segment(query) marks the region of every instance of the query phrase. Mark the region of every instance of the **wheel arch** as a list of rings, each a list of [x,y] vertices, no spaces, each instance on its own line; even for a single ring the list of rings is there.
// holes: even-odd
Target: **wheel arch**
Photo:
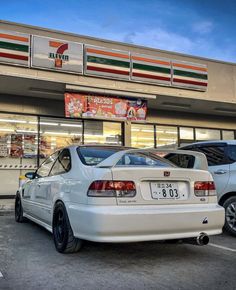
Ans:
[[[219,203],[222,207],[224,203],[228,198],[235,196],[236,196],[236,192],[228,192],[226,193],[222,196],[221,197],[219,201]]]

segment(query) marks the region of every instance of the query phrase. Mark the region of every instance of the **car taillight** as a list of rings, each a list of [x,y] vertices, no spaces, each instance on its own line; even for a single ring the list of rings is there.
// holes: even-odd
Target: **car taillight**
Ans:
[[[198,181],[194,183],[194,192],[196,196],[212,196],[216,195],[216,191],[214,182],[212,181]]]
[[[117,181],[101,180],[97,180],[99,181],[94,181],[89,187],[87,195],[91,197],[134,197],[136,194],[136,190],[135,183],[132,181]]]

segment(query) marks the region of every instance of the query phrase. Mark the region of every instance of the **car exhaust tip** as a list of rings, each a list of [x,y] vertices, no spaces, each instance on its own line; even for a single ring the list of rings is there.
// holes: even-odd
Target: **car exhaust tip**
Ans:
[[[207,234],[203,233],[201,233],[197,238],[187,239],[184,240],[185,243],[190,244],[202,246],[207,245],[209,242],[209,236]]]

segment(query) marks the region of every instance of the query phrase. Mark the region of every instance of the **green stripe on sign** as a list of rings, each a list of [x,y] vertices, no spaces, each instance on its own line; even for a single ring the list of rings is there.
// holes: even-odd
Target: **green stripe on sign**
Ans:
[[[174,69],[174,75],[189,77],[201,79],[206,80],[208,79],[208,76],[205,74],[201,74],[193,72],[183,71]]]
[[[163,73],[170,74],[171,70],[168,68],[159,67],[155,66],[146,65],[135,63],[133,63],[133,68],[136,69],[147,71],[150,71]]]
[[[16,43],[11,43],[0,41],[0,48],[5,49],[13,50],[18,51],[27,52],[29,51],[29,47],[26,45],[14,44]]]
[[[101,64],[107,65],[116,66],[127,68],[131,67],[130,66],[130,63],[128,62],[116,60],[104,58],[91,56],[87,56],[87,62],[89,62]]]

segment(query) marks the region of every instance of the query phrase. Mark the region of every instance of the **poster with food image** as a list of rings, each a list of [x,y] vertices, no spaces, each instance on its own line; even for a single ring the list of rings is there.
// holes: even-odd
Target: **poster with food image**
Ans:
[[[7,157],[9,153],[9,151],[7,145],[8,137],[9,139],[8,135],[2,135],[4,136],[0,136],[0,157]]]
[[[116,119],[114,118],[122,119],[126,119],[127,108],[127,104],[126,100],[122,99],[116,98],[97,96],[88,96],[87,107],[87,113],[82,116],[102,118],[107,119],[111,118]]]
[[[40,142],[39,145],[40,157],[43,158],[44,158],[50,155],[51,153],[51,144],[49,138],[41,136]]]
[[[127,103],[127,119],[130,120],[135,120],[144,121],[146,120],[147,110],[147,101],[145,100],[138,99],[136,100],[128,100]]]
[[[86,95],[71,93],[65,93],[65,113],[66,117],[76,118],[79,117],[89,117],[106,119],[133,120],[145,121],[147,113],[147,101],[139,99],[126,99],[117,97],[113,97],[94,95]]]
[[[11,157],[22,157],[23,155],[23,148],[22,144],[23,138],[22,134],[11,134],[11,142],[10,153]]]
[[[81,94],[69,93],[65,93],[65,113],[66,117],[77,118],[78,118],[82,117],[83,113],[85,113],[87,110],[87,96]]]
[[[32,158],[36,156],[37,154],[37,148],[36,139],[36,135],[31,134],[29,135],[24,135],[24,137],[23,156],[27,158]]]

